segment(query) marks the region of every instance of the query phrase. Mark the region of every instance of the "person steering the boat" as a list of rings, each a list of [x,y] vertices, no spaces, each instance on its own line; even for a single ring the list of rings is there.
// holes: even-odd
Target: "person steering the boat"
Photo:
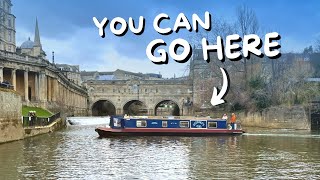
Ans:
[[[236,129],[235,126],[236,121],[236,117],[235,113],[232,113],[231,118],[231,123],[230,123],[232,127],[232,129]]]

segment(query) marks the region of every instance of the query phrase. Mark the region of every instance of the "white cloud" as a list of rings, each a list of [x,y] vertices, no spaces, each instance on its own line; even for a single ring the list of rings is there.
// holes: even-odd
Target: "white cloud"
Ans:
[[[172,60],[168,64],[160,65],[155,64],[150,60],[148,58],[142,59],[138,59],[126,56],[126,55],[121,54],[118,52],[112,47],[108,47],[102,55],[101,60],[102,58],[104,63],[99,66],[98,69],[100,71],[105,71],[107,70],[112,71],[117,69],[121,69],[130,71],[134,72],[151,73],[159,73],[159,72],[165,77],[173,77],[175,73],[177,78],[178,77],[188,74],[188,70],[186,70],[187,67],[187,63],[181,64],[176,62]]]
[[[44,50],[47,54],[47,59],[51,60],[51,52],[55,51],[55,63],[61,63],[79,65],[81,70],[92,71],[98,70],[99,71],[112,71],[119,69],[135,72],[150,73],[160,73],[167,78],[175,76],[178,77],[188,74],[188,70],[186,70],[188,62],[183,64],[178,63],[172,60],[166,65],[158,65],[153,63],[147,58],[139,59],[125,54],[118,51],[115,45],[119,46],[119,38],[115,38],[103,39],[98,36],[98,31],[94,28],[83,28],[78,30],[65,39],[56,39],[53,37],[49,37],[41,36],[41,42]],[[21,27],[17,33],[17,45],[19,46],[29,37],[33,40],[34,36],[32,32],[22,28]],[[134,43],[123,43],[122,46],[134,46]],[[145,51],[141,52],[136,52],[145,55]]]

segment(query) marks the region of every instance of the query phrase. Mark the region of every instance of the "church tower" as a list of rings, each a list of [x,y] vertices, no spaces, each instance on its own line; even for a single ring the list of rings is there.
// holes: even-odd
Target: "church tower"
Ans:
[[[16,31],[15,30],[15,17],[12,13],[11,15],[11,9],[12,5],[11,0],[0,0],[0,50],[4,51],[15,52],[16,48],[15,35]]]
[[[38,24],[38,20],[36,19],[35,31],[34,40],[33,50],[34,56],[42,56],[42,51],[43,53],[42,46],[40,41],[40,37]]]
[[[17,52],[23,54],[29,55],[31,56],[45,58],[46,56],[45,52],[43,51],[42,46],[40,39],[40,36],[38,24],[38,20],[36,19],[35,29],[34,40],[35,41],[31,41],[29,37],[27,41],[26,41],[21,44],[20,48],[17,49]]]

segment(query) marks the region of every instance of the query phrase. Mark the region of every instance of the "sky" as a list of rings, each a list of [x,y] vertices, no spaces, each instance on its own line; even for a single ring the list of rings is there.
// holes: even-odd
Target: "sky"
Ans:
[[[236,21],[236,8],[244,4],[256,13],[259,24],[261,39],[266,33],[276,31],[281,35],[281,52],[300,52],[306,47],[314,44],[316,39],[320,37],[320,1],[316,0],[305,1],[299,0],[294,1],[286,0],[277,1],[273,0],[268,1],[238,0],[217,1],[207,0],[200,1],[194,0],[187,1],[151,0],[132,1],[126,0],[109,1],[102,0],[88,1],[70,0],[66,1],[58,0],[12,0],[12,12],[16,18],[16,43],[19,47],[29,36],[33,40],[36,17],[38,21],[42,46],[50,61],[52,57],[52,51],[55,51],[55,62],[76,65],[80,65],[80,70],[93,71],[113,71],[117,69],[146,73],[160,73],[165,77],[169,78],[174,76],[178,77],[188,74],[187,66],[189,62],[179,64],[170,58],[168,64],[160,65],[154,64],[146,55],[146,47],[154,39],[163,39],[169,47],[170,42],[177,38],[189,39],[196,34],[183,29],[176,33],[166,36],[161,35],[153,29],[153,20],[159,13],[167,13],[171,19],[160,26],[173,28],[177,15],[182,12],[188,17],[190,22],[192,14],[196,13],[202,19],[206,11],[210,12],[212,19],[223,20],[231,23]],[[121,17],[128,21],[131,16],[137,23],[139,16],[145,17],[146,23],[144,33],[138,36],[129,31],[125,36],[120,37],[113,35],[107,24],[105,38],[101,38],[92,18],[96,17],[100,21],[106,16],[110,21],[116,17]]]

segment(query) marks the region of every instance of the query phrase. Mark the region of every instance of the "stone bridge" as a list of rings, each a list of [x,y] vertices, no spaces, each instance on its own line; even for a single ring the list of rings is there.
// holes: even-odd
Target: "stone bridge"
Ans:
[[[0,82],[7,81],[11,83],[15,91],[21,95],[23,104],[26,105],[38,106],[52,110],[56,108],[60,111],[62,107],[68,109],[69,115],[87,115],[87,101],[88,97],[86,89],[71,81],[53,64],[47,60],[39,57],[38,58],[4,51],[0,51]]]
[[[175,115],[184,115],[188,114],[188,109],[186,105],[187,100],[192,98],[192,83],[187,80],[168,79],[170,80],[110,80],[106,81],[100,80],[91,80],[86,82],[87,87],[89,96],[89,114],[95,115],[99,115],[99,111],[104,111],[99,108],[99,104],[105,102],[109,103],[108,109],[112,109],[115,111],[107,113],[108,115],[117,114],[125,114],[129,113],[128,110],[129,106],[135,103],[141,103],[145,110],[142,114],[157,115],[157,110],[161,104],[167,104],[165,103],[174,104],[172,105],[178,109]]]

